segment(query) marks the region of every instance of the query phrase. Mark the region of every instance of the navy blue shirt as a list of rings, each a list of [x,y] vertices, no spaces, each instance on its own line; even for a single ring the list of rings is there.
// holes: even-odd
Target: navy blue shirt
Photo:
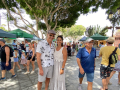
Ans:
[[[76,57],[80,59],[82,67],[86,73],[93,73],[94,71],[94,61],[96,57],[96,49],[94,48],[92,48],[90,55],[89,53],[86,49],[85,47],[83,48],[81,48],[78,52],[77,56]]]

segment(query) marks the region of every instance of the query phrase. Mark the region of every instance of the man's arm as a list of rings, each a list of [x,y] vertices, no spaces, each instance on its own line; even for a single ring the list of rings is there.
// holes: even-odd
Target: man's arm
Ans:
[[[39,70],[39,74],[43,76],[44,73],[42,68],[41,61],[41,53],[38,53],[37,51],[37,62]]]
[[[42,69],[41,61],[40,56],[41,58],[41,53],[38,53],[37,51],[37,63],[40,70]]]
[[[80,73],[83,74],[84,74],[84,70],[83,69],[79,58],[77,58],[77,62],[80,69]]]
[[[42,46],[40,45],[44,45],[40,42],[39,42],[36,49],[37,61],[38,66],[39,70],[39,73],[42,77],[44,73],[43,70],[41,60],[42,51],[41,50]]]
[[[6,66],[10,65],[7,63],[9,63],[10,55],[10,48],[9,47],[5,47],[6,59]]]
[[[101,47],[99,54],[99,58],[102,57],[102,49]]]
[[[118,60],[120,60],[120,55],[118,55]]]
[[[118,48],[117,50],[118,60],[120,60],[120,49]]]

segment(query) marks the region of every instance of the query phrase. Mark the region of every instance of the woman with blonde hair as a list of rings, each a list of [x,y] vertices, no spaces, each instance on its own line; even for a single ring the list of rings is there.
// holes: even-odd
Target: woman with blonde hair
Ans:
[[[29,66],[31,62],[32,66],[32,69],[31,74],[35,73],[34,72],[35,66],[35,50],[32,45],[33,44],[29,42],[28,44],[29,46],[29,50],[27,56],[28,56],[27,65],[27,71],[23,74],[29,74],[30,73],[29,70]]]

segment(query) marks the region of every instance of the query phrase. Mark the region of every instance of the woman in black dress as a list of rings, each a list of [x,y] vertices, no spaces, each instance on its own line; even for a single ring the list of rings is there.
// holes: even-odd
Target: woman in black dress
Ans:
[[[69,56],[71,56],[71,47],[70,43],[68,43],[67,48],[68,57]]]

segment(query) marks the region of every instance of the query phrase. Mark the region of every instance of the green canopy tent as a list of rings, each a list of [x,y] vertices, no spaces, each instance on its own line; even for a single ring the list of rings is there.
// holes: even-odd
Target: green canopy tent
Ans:
[[[16,38],[16,35],[10,33],[2,30],[1,28],[0,31],[0,38]]]
[[[33,38],[24,38],[30,41],[33,40],[44,40],[37,37],[37,36],[33,34]]]
[[[100,35],[100,34],[97,33],[95,34],[94,35],[89,38],[91,38],[95,40],[106,40],[108,37]]]
[[[21,29],[18,29],[10,31],[10,33],[15,34],[17,38],[33,38],[33,35],[29,34],[24,31],[21,30]]]
[[[33,33],[33,39],[31,40],[44,40],[42,39],[41,39],[35,35]]]

